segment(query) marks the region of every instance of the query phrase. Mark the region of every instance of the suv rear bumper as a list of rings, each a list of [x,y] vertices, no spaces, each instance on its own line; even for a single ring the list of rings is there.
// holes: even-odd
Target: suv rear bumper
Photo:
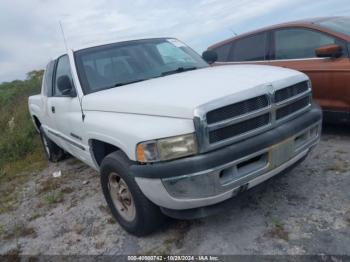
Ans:
[[[150,165],[132,165],[130,170],[143,193],[154,203],[166,209],[176,210],[190,209],[217,204],[230,198],[243,190],[250,188],[274,176],[303,159],[317,143],[320,137],[322,113],[318,105],[313,105],[310,111],[299,117],[261,134],[245,140],[208,153],[167,162]]]

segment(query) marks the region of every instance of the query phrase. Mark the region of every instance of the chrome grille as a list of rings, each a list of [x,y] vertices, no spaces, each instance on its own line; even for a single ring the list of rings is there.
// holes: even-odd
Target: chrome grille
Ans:
[[[268,97],[265,95],[263,95],[233,104],[220,108],[211,111],[207,113],[206,117],[207,119],[207,123],[210,124],[222,121],[223,120],[235,117],[244,114],[263,108],[267,106],[268,104]]]
[[[210,143],[214,143],[246,132],[259,128],[268,124],[270,119],[270,114],[268,113],[263,115],[259,116],[240,122],[236,124],[230,125],[213,131],[209,133],[209,141]]]
[[[287,99],[291,97],[293,97],[299,94],[307,91],[309,87],[308,86],[308,82],[306,81],[304,81],[288,87],[276,91],[275,94],[275,103],[280,102]]]
[[[277,120],[281,119],[298,111],[306,107],[310,104],[310,97],[308,96],[282,107],[276,110],[276,120]]]
[[[200,107],[196,109],[194,122],[195,122],[197,136],[200,152],[204,152],[238,141],[265,131],[294,117],[308,109],[311,104],[311,89],[308,81],[304,81],[278,90],[274,92],[272,86],[263,86],[261,91],[266,93],[246,100],[234,103],[229,102],[233,100],[238,100],[236,96],[227,97]],[[216,107],[223,104],[227,104],[222,107]]]

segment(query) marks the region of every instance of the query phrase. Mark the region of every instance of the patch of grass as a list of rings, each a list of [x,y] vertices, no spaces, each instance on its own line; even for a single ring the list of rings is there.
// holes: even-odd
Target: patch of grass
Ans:
[[[36,210],[30,217],[28,220],[28,221],[32,221],[42,216],[43,215],[38,212]]]
[[[346,221],[349,226],[350,226],[350,217],[346,218]]]
[[[326,170],[336,172],[343,173],[348,171],[350,167],[350,164],[348,162],[344,161],[337,160],[336,162],[326,168],[328,169]]]
[[[5,232],[4,226],[1,224],[0,225],[0,236],[4,234]]]
[[[70,200],[70,204],[66,209],[66,211],[70,210],[72,208],[77,206],[78,204],[78,200],[75,198],[71,198]]]
[[[34,228],[30,227],[23,227],[19,232],[19,236],[22,237],[29,237],[36,238],[37,236],[37,234]]]
[[[269,237],[282,239],[286,241],[289,241],[289,233],[285,230],[283,222],[277,219],[272,219],[272,227],[265,235]]]
[[[341,154],[347,154],[349,153],[343,150],[339,149],[335,151],[336,153]]]
[[[17,174],[25,172],[27,173],[35,171],[39,171],[47,167],[48,165],[47,159],[45,157],[42,151],[41,147],[39,148],[38,148],[21,159],[11,162],[9,162],[3,165],[1,170],[0,173],[0,182],[2,183],[7,181],[11,181]]]
[[[79,235],[81,235],[85,229],[85,228],[82,224],[78,223],[74,225],[73,228],[74,232]]]
[[[7,256],[12,257],[7,261],[12,261],[10,260],[12,259],[13,262],[14,261],[20,261],[20,257],[19,256],[21,252],[20,248],[16,247],[16,248],[11,249],[7,251],[4,255],[5,256]]]
[[[346,212],[345,215],[345,221],[350,227],[350,210]]]
[[[41,153],[35,151],[35,152],[29,154],[23,159],[8,163],[4,166],[3,171],[0,175],[0,190],[1,194],[0,213],[4,213],[9,212],[17,208],[19,204],[19,198],[23,185],[32,177],[26,173],[29,173],[35,171],[39,171],[47,167],[47,161]]]
[[[58,179],[49,177],[48,178],[40,182],[40,187],[39,185],[38,193],[41,194],[49,192],[54,190],[59,189],[60,185]]]
[[[103,247],[105,244],[105,242],[103,241],[99,241],[95,243],[95,248],[99,249],[103,248]]]
[[[171,234],[169,238],[165,239],[161,245],[145,252],[141,255],[167,255],[172,252],[173,247],[174,248],[181,249],[183,246],[186,235],[190,229],[191,225],[192,225],[197,222],[193,221],[179,221],[176,225],[176,231]]]
[[[17,195],[15,192],[6,190],[1,197],[0,210],[0,214],[10,212],[15,209],[18,205],[19,204],[17,200]]]
[[[282,221],[279,220],[275,218],[272,219],[272,224],[277,228],[283,228],[283,224]]]
[[[18,195],[21,190],[21,186],[29,179],[29,176],[24,176],[22,172],[29,172],[43,168],[46,164],[42,151],[40,139],[35,129],[28,110],[28,96],[39,93],[40,89],[43,72],[42,70],[29,72],[26,80],[22,81],[17,80],[0,84],[0,124],[1,128],[0,137],[0,188],[1,196],[0,213],[8,212],[16,208]]]
[[[72,187],[66,187],[62,189],[61,192],[65,194],[69,194],[75,191],[74,190]]]
[[[51,205],[63,202],[64,198],[64,194],[60,191],[55,191],[49,192],[45,195],[43,199],[44,201],[47,205]]]
[[[112,214],[109,208],[108,207],[101,204],[101,205],[98,206],[99,210],[106,215],[112,215]]]
[[[0,84],[0,125],[2,128],[0,136],[0,170],[2,170],[4,165],[21,159],[25,157],[29,154],[35,151],[39,144],[36,132],[29,113],[27,100],[29,96],[40,92],[41,83],[43,71],[36,71],[28,74],[28,78],[22,82],[18,80]]]
[[[107,223],[110,224],[116,224],[116,220],[112,217],[110,217],[107,219]]]
[[[6,240],[15,238],[24,237],[36,238],[37,236],[37,234],[34,228],[26,226],[24,223],[18,223],[20,224],[15,224],[10,230],[6,231],[2,234],[2,238]]]

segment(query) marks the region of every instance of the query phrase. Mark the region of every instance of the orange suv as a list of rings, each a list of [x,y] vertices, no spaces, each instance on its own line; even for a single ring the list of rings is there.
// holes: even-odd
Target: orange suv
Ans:
[[[328,17],[326,18],[318,18],[280,24],[243,34],[226,40],[211,46],[203,54],[203,58],[208,62],[216,65],[242,63],[249,63],[279,66],[295,69],[306,73],[312,81],[314,98],[321,106],[326,120],[343,118],[350,119],[350,62],[349,58],[350,42],[350,17]]]

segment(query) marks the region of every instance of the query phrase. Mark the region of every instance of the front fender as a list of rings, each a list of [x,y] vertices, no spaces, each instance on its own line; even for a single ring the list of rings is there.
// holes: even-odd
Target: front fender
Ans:
[[[87,140],[90,141],[94,139],[111,144],[119,148],[128,156],[130,160],[136,160],[136,148],[137,144],[144,141],[180,135],[194,132],[194,125],[192,119],[186,119],[169,117],[145,115],[95,111],[86,111],[85,125],[86,129]]]

